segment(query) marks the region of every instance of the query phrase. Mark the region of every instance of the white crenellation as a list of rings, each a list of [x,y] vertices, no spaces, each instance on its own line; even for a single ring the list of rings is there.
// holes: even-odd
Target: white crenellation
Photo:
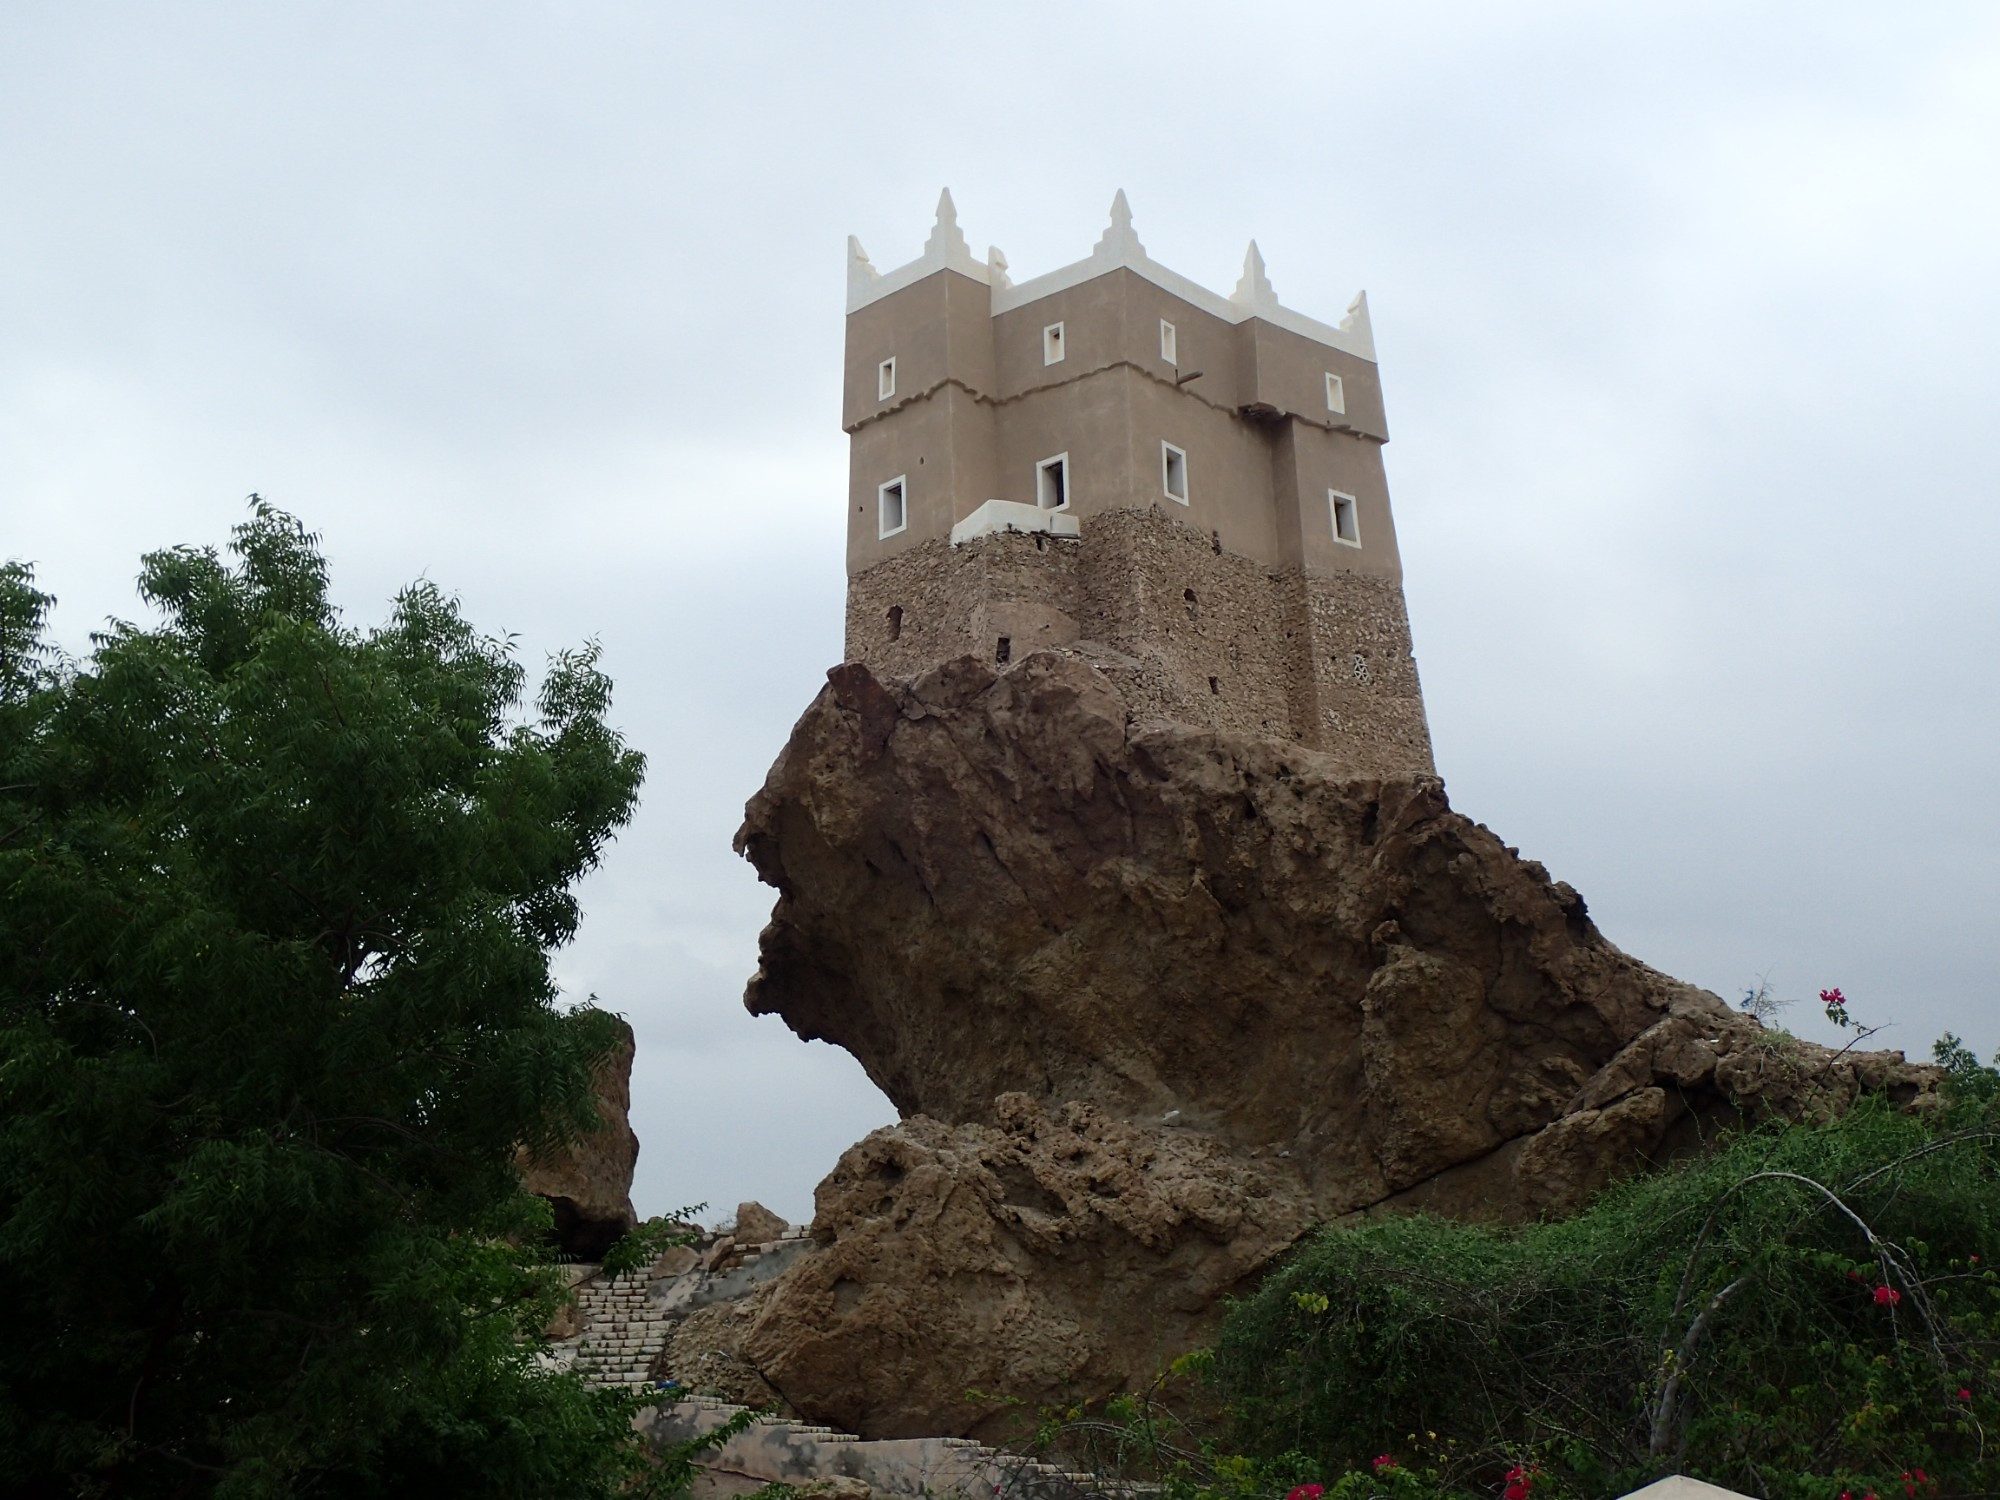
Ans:
[[[1281,307],[1269,278],[1257,242],[1253,239],[1248,243],[1242,275],[1229,301],[1246,316],[1265,316]]]
[[[1339,331],[1348,335],[1372,351],[1373,347],[1372,329],[1366,291],[1362,290],[1356,294],[1339,326]]]
[[[850,310],[874,300],[880,294],[874,290],[882,277],[874,267],[857,237],[850,235],[848,239],[848,302]]]
[[[954,203],[947,188],[939,199],[936,222],[919,258],[888,272],[876,271],[855,237],[850,236],[847,312],[853,312],[940,270],[950,269],[989,287],[993,314],[1017,308],[1122,267],[1233,325],[1254,317],[1373,362],[1376,357],[1365,292],[1357,294],[1337,328],[1281,305],[1273,290],[1254,240],[1249,247],[1243,276],[1233,296],[1225,298],[1152,260],[1135,233],[1127,195],[1120,189],[1112,202],[1108,227],[1086,258],[1017,285],[1010,280],[1005,254],[991,246],[983,263],[973,257],[958,224]]]
[[[849,236],[848,312],[852,312],[937,272],[948,268],[983,284],[989,284],[988,266],[974,258],[957,222],[955,206],[948,188],[941,193],[934,226],[918,259],[888,272],[877,272],[854,236]]]
[[[1146,259],[1145,251],[1134,230],[1131,211],[1125,192],[1119,188],[1111,205],[1109,225],[1092,250],[1092,260],[1109,260],[1122,265],[1133,259]]]

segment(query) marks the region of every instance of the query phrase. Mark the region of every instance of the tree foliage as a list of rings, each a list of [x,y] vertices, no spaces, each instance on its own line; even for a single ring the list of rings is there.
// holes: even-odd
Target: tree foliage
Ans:
[[[1676,1471],[1755,1495],[1894,1500],[1995,1492],[2000,1477],[2000,1283],[1989,1263],[2000,1243],[2000,1079],[1949,1037],[1937,1054],[1952,1072],[1947,1109],[1916,1117],[1869,1099],[1835,1122],[1752,1132],[1699,1160],[1618,1186],[1570,1220],[1500,1230],[1411,1216],[1325,1230],[1229,1315],[1212,1373],[1254,1470],[1279,1483],[1319,1480],[1339,1496],[1429,1494],[1614,1496]]]
[[[595,1122],[588,1068],[613,1040],[612,1018],[592,1009],[560,1010],[547,956],[579,923],[574,887],[633,809],[644,763],[605,722],[611,688],[588,648],[555,659],[530,709],[510,645],[477,632],[433,584],[410,586],[379,629],[354,630],[335,614],[317,538],[260,502],[225,556],[185,547],[146,556],[139,586],[161,623],[110,625],[85,663],[66,662],[45,640],[48,599],[22,564],[0,569],[0,1305],[0,1489],[28,1495],[609,1495],[637,1472],[628,1400],[542,1368],[533,1337],[555,1307],[556,1282],[530,1249],[547,1211],[518,1189],[513,1151],[566,1139]]]

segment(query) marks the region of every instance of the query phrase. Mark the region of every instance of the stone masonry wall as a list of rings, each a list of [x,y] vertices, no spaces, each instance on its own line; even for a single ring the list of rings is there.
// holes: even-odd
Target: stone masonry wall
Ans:
[[[1222,549],[1217,540],[1156,509],[1117,509],[1087,518],[1078,539],[1003,532],[958,546],[936,539],[872,567],[849,581],[845,655],[882,675],[909,677],[963,654],[991,662],[1019,661],[1038,649],[1081,653],[1118,682],[1142,714],[1211,728],[1281,735],[1348,758],[1356,776],[1435,773],[1400,585],[1371,575],[1277,571]]]
[[[1404,599],[1398,582],[1373,575],[1347,574],[1332,578],[1307,574],[1301,580],[1310,621],[1309,638],[1314,675],[1313,714],[1319,745],[1346,752],[1356,764],[1376,769],[1415,768],[1434,774],[1432,751]]]

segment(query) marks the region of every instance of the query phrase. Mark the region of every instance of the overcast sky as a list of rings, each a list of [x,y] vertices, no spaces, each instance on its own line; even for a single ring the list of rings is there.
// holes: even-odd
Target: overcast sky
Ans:
[[[1923,1055],[1941,1029],[1998,1047],[2000,620],[2000,10],[1990,4],[1524,3],[1091,4],[143,3],[0,3],[0,554],[33,559],[73,650],[109,615],[140,616],[132,584],[141,550],[224,539],[254,489],[321,530],[350,620],[376,622],[397,586],[422,574],[457,592],[479,626],[519,633],[527,660],[595,635],[619,688],[614,717],[652,760],[642,811],[585,890],[588,920],[560,975],[634,1021],[641,1212],[756,1197],[797,1220],[844,1146],[894,1114],[846,1055],[740,1008],[770,896],[728,848],[743,805],[840,649],[845,463],[838,394],[847,233],[885,270],[916,255],[947,183],[976,252],[1000,244],[1019,281],[1086,254],[1121,186],[1154,258],[1226,294],[1254,235],[1285,303],[1330,322],[1368,289],[1395,440],[1386,452],[1437,759],[1455,804],[1577,886],[1614,942],[1733,999],[1761,976],[1791,998],[1838,984],[1889,1044]],[[1804,1035],[1829,1034],[1806,1002],[1785,1018]]]

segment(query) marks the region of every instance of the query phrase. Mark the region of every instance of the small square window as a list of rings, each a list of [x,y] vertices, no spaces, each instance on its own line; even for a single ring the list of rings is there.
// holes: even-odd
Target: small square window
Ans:
[[[896,389],[896,359],[892,357],[882,361],[878,367],[878,399],[885,400],[894,396]]]
[[[1160,325],[1160,352],[1162,360],[1171,365],[1177,365],[1177,332],[1174,324],[1162,318]]]
[[[1172,444],[1163,442],[1162,451],[1164,492],[1168,498],[1184,505],[1189,504],[1187,461],[1185,452]]]
[[[884,539],[906,530],[907,510],[906,477],[899,477],[878,486],[878,537]]]
[[[1329,489],[1332,528],[1335,540],[1344,544],[1356,547],[1360,546],[1355,496]]]
[[[1065,358],[1064,325],[1060,321],[1046,327],[1043,331],[1043,345],[1044,365],[1050,365],[1061,361]]]
[[[1345,414],[1344,389],[1342,378],[1335,373],[1327,373],[1325,377],[1326,385],[1326,398],[1328,409],[1333,413]]]
[[[1062,510],[1068,508],[1070,497],[1067,470],[1067,453],[1041,460],[1036,467],[1036,503],[1041,508],[1049,510]]]

